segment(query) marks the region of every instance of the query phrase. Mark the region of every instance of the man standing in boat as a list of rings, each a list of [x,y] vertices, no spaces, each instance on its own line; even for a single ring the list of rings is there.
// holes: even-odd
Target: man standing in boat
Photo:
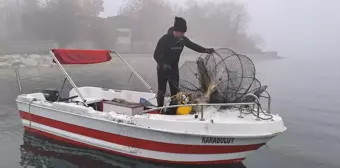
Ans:
[[[157,63],[157,68],[158,88],[157,99],[158,107],[164,106],[164,98],[166,90],[167,83],[169,82],[170,91],[172,96],[177,94],[179,90],[178,91],[179,85],[179,65],[178,67],[180,56],[185,46],[197,52],[202,53],[213,53],[215,49],[209,48],[205,48],[189,40],[185,35],[187,28],[186,22],[183,18],[179,17],[175,17],[174,27],[169,28],[168,32],[159,39],[158,43],[154,52],[154,58]],[[169,110],[169,114],[175,114],[177,109]],[[176,102],[172,101],[171,103],[172,105]]]

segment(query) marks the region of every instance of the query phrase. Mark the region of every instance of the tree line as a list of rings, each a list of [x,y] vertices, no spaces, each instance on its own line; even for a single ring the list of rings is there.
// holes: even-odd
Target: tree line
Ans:
[[[247,27],[250,20],[250,17],[244,5],[231,1],[226,1],[218,3],[208,2],[204,3],[192,0],[187,3],[184,7],[175,6],[163,0],[127,0],[117,14],[133,18],[131,25],[133,39],[142,42],[155,44],[160,37],[167,32],[168,28],[173,25],[174,16],[182,16],[187,20],[188,26],[188,36],[192,39],[199,43],[209,46],[227,47],[244,52],[255,52],[260,50],[256,45],[263,42],[262,38],[247,33]],[[21,10],[20,17],[16,17],[16,19],[20,18],[20,25],[25,39],[32,40],[51,40],[57,42],[61,48],[75,41],[90,40],[99,48],[109,48],[114,41],[114,23],[109,23],[107,19],[100,18],[99,15],[104,9],[103,4],[103,0],[24,0],[24,4],[21,5]]]
[[[250,20],[250,17],[245,5],[237,3],[233,1],[225,1],[217,3],[212,1],[210,2],[199,2],[199,0],[192,0],[188,1],[184,8],[171,5],[164,0],[130,0],[120,9],[120,14],[130,16],[136,18],[137,22],[133,25],[138,29],[140,34],[150,41],[155,41],[168,30],[169,26],[173,25],[174,16],[182,16],[187,20],[188,28],[187,35],[199,43],[211,46],[223,47],[227,47],[244,52],[255,52],[260,51],[257,45],[263,43],[263,39],[257,35],[251,35],[247,33],[248,24]]]

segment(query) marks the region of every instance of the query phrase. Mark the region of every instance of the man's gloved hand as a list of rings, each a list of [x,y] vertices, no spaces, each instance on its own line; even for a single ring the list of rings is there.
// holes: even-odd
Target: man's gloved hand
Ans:
[[[206,48],[205,53],[212,54],[214,52],[215,52],[214,48]]]
[[[170,65],[166,64],[163,66],[163,70],[166,72],[171,72],[172,71],[172,67]]]

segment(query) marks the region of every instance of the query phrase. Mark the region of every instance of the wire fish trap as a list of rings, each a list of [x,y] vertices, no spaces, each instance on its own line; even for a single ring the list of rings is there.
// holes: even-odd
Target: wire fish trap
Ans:
[[[180,90],[184,92],[188,92],[195,96],[197,101],[209,103],[240,103],[253,101],[253,98],[244,98],[248,93],[252,93],[259,97],[262,93],[266,90],[267,86],[262,86],[260,81],[255,76],[256,72],[254,64],[250,58],[242,54],[238,54],[232,50],[226,48],[215,50],[214,53],[206,55],[207,54],[201,55],[196,61],[186,61],[180,68],[180,83],[179,81]]]

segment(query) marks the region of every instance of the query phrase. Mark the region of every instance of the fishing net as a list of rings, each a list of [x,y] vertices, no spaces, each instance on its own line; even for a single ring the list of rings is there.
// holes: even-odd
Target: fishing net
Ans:
[[[262,86],[260,81],[255,76],[255,67],[251,59],[244,55],[235,53],[235,52],[229,49],[218,49],[215,53],[206,55],[205,54],[198,58],[197,61],[186,61],[180,68],[180,83],[179,81],[180,91],[187,92],[194,94],[196,98],[204,99],[205,102],[212,103],[231,103],[250,102],[255,100],[250,97],[245,97],[249,92],[259,96],[266,90],[267,86]]]

